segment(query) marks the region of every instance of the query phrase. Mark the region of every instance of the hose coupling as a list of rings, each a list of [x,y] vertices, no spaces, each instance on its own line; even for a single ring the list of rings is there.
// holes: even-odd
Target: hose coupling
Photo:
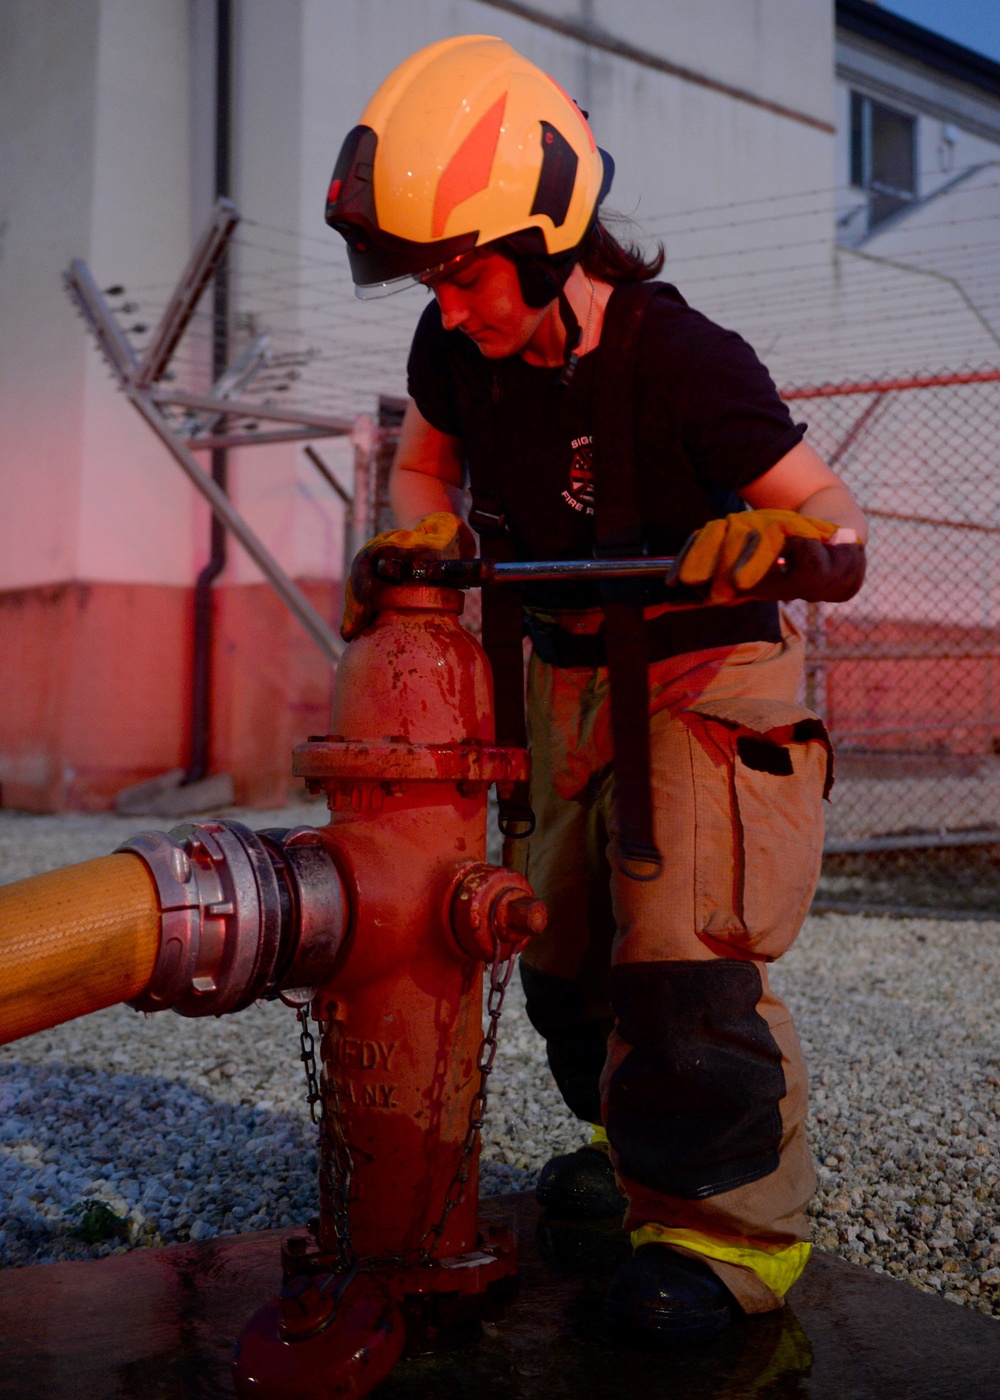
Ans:
[[[340,876],[317,831],[311,828],[256,833],[236,821],[212,820],[201,823],[185,823],[167,832],[139,832],[117,848],[142,858],[154,882],[161,911],[160,945],[154,974],[143,993],[129,1004],[139,1011],[172,1009],[185,1016],[224,1015],[288,988],[288,999],[296,1003],[310,1000],[316,984],[328,977],[347,929],[347,904]]]

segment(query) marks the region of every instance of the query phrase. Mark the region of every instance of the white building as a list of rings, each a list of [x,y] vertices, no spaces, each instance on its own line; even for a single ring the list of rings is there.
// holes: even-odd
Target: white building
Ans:
[[[845,179],[838,198],[838,242],[843,246],[951,281],[993,334],[1000,337],[1000,238],[997,233],[1000,210],[1000,65],[859,0],[839,0],[836,60],[837,146],[838,179]]]
[[[323,223],[324,193],[340,142],[382,77],[415,48],[455,32],[498,33],[551,73],[579,100],[618,167],[610,204],[667,245],[668,273],[695,303],[746,332],[784,384],[883,371],[901,362],[899,338],[870,332],[881,308],[918,295],[941,313],[932,333],[908,328],[908,369],[944,354],[982,362],[995,354],[991,310],[968,305],[983,294],[955,267],[930,275],[930,235],[906,252],[891,241],[932,218],[933,200],[990,199],[991,133],[1000,132],[1000,103],[967,54],[958,77],[892,44],[894,20],[863,0],[839,0],[836,79],[832,0],[331,0],[233,0],[231,192],[243,218],[234,247],[232,353],[266,331],[278,357],[259,389],[344,417],[373,412],[380,396],[404,393],[406,348],[422,292],[371,305],[354,301],[339,240]],[[84,258],[101,286],[125,288],[112,300],[135,345],[142,348],[213,205],[218,0],[1,0],[0,25],[0,650],[5,701],[0,726],[0,803],[37,810],[107,806],[122,787],[190,761],[192,585],[208,554],[208,509],[115,386],[59,282],[71,258]],[[233,545],[216,588],[211,768],[232,772],[239,798],[264,804],[285,792],[291,744],[326,727],[330,669],[239,548]],[[342,564],[340,504],[295,443],[230,452],[230,496],[287,572],[332,619]],[[892,216],[882,219],[881,105],[916,118],[920,180]],[[176,370],[185,383],[204,388],[208,359],[204,319],[182,343]],[[845,192],[851,101],[868,144],[859,160],[866,191]],[[323,458],[349,484],[352,448],[344,438],[321,444]],[[889,43],[857,28],[872,11]],[[885,68],[911,75],[897,98]]]

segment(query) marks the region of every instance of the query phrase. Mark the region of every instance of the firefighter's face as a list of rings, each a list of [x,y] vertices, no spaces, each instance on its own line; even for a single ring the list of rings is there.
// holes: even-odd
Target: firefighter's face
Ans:
[[[448,265],[439,273],[424,280],[438,298],[444,328],[449,331],[459,330],[470,338],[487,359],[501,359],[518,353],[530,345],[542,324],[552,312],[555,302],[541,309],[528,307],[523,300],[516,268],[510,260],[497,252],[485,250],[456,261],[453,271]]]

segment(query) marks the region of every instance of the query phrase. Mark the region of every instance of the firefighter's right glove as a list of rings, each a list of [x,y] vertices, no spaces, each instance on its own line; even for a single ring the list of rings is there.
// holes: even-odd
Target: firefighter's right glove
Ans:
[[[377,581],[374,566],[377,559],[390,558],[406,558],[414,560],[473,558],[476,553],[475,539],[471,531],[459,517],[447,511],[440,511],[424,517],[411,529],[392,530],[376,536],[365,545],[354,559],[346,587],[341,634],[346,641],[350,641],[366,627],[374,615],[374,598]]]
[[[758,586],[780,558],[794,552],[794,544],[799,541],[815,542],[819,547],[837,533],[838,527],[833,523],[801,515],[792,510],[757,509],[730,514],[723,519],[712,520],[691,535],[678,556],[672,572],[672,579],[686,585],[708,589],[706,602],[717,604],[731,603],[749,595],[761,596]],[[776,596],[802,596],[793,594],[780,594]]]

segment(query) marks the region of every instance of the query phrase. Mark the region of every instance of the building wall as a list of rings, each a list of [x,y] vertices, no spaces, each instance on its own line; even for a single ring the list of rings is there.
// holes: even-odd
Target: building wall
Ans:
[[[0,606],[5,702],[0,720],[0,802],[36,809],[108,805],[119,788],[186,761],[192,584],[207,555],[208,511],[115,387],[59,284],[70,258],[84,257],[102,286],[125,285],[126,325],[154,324],[212,204],[212,0],[8,0],[0,12]],[[381,79],[414,48],[455,32],[488,32],[507,38],[577,95],[618,166],[612,203],[667,246],[669,271],[711,310],[780,271],[782,237],[799,237],[810,267],[829,263],[829,204],[799,194],[833,184],[831,0],[538,1],[536,22],[483,0],[243,0],[236,6],[235,197],[245,219],[235,251],[239,335],[272,328],[280,345],[316,351],[295,391],[357,414],[404,389],[405,350],[422,294],[378,307],[354,302],[339,241],[322,223],[323,196],[340,141]],[[240,798],[270,803],[285,790],[290,743],[320,729],[330,685],[329,670],[235,545],[218,591],[213,769],[232,771]],[[330,617],[335,614],[341,531],[340,509],[297,445],[232,453],[233,500],[287,571],[305,582]],[[781,236],[717,212],[771,199]],[[343,480],[350,480],[351,446],[341,441],[321,448]],[[205,376],[204,339],[187,354],[188,374]],[[601,35],[645,52],[640,61],[610,50]],[[583,43],[573,28],[589,25],[596,42]]]
[[[986,343],[971,327],[967,353],[949,349],[952,364],[993,361],[1000,342],[1000,292],[994,272],[1000,247],[996,221],[1000,199],[1000,86],[995,91],[934,70],[928,64],[852,33],[841,32],[837,44],[837,119],[838,241],[890,266],[909,269],[951,287],[966,304],[967,320],[977,319],[987,334]],[[854,92],[914,119],[915,195],[914,203],[876,225],[869,217],[867,192],[851,184],[850,147],[850,103]]]
[[[53,288],[64,258],[87,244],[92,204],[91,173],[96,94],[87,74],[96,66],[98,0],[86,0],[64,16],[57,0],[41,5],[23,1],[0,10],[0,325],[9,328],[0,338],[0,412],[3,416],[3,469],[0,473],[0,582],[5,586],[69,577],[76,567],[78,476],[83,426],[85,348],[67,303],[60,302]],[[58,159],[52,178],[39,178],[39,171]],[[39,104],[35,95],[50,87],[52,100]]]
[[[759,245],[754,257],[781,256],[777,273],[762,270],[752,291],[720,265],[705,298],[719,318],[733,324],[761,349],[779,385],[832,384],[994,364],[1000,342],[1000,293],[993,271],[1000,245],[995,229],[1000,170],[1000,89],[983,82],[983,63],[973,57],[963,79],[960,62],[949,56],[953,71],[945,72],[887,42],[876,42],[841,23],[836,32],[835,163],[829,187],[818,176],[805,187],[802,208],[827,201],[837,243],[815,241],[815,227],[774,218],[770,206],[733,211],[734,228],[748,224]],[[915,118],[917,197],[913,205],[869,229],[867,193],[850,185],[850,95],[852,91]],[[922,46],[928,59],[936,50],[932,35]]]
[[[1000,91],[995,96],[952,80],[850,35],[841,35],[837,47],[836,119],[837,133],[836,161],[838,238],[847,245],[862,243],[868,234],[866,194],[850,184],[850,97],[852,90],[916,119],[916,151],[917,199],[926,199],[948,188],[963,172],[1000,159]]]
[[[0,755],[0,789],[4,806],[35,811],[101,810],[111,805],[125,775],[134,781],[186,765],[187,723],[186,667],[173,662],[187,651],[189,606],[185,590],[167,585],[73,581],[0,592],[0,655],[3,659],[2,751]]]
[[[5,276],[0,279],[0,413],[3,425],[0,526],[0,589],[81,579],[187,584],[192,564],[191,495],[150,435],[120,399],[61,287],[60,274],[74,256],[86,259],[102,286],[121,281],[130,290],[174,278],[189,252],[187,9],[185,0],[158,0],[139,8],[124,0],[89,0],[69,7],[56,1],[14,0],[5,7],[0,79],[0,218],[5,226]]]

